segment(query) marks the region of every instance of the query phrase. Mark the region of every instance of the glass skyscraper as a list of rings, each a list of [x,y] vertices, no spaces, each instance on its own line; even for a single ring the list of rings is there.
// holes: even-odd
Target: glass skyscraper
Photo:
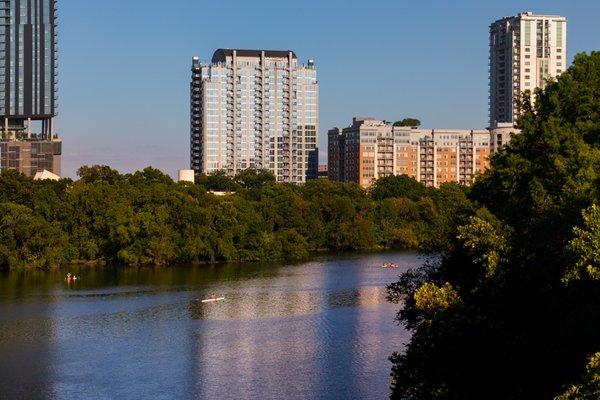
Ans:
[[[46,170],[57,175],[61,174],[61,163],[62,143],[54,134],[53,120],[56,114],[57,57],[56,24],[57,0],[0,0],[0,170],[12,169],[33,177],[36,173]],[[34,133],[32,126],[36,124]]]
[[[277,181],[300,183],[317,178],[318,172],[319,90],[316,67],[311,59],[306,65],[300,65],[293,51],[240,50],[220,49],[215,52],[211,63],[202,64],[197,57],[193,58],[191,89],[191,166],[197,173],[210,173],[221,169],[232,175],[247,168],[268,169],[275,174]]]
[[[57,0],[0,0],[0,111],[5,138],[11,131],[13,136],[31,135],[31,121],[41,121],[42,138],[52,139],[53,119],[56,113],[56,81],[57,72],[56,41],[56,16]]]

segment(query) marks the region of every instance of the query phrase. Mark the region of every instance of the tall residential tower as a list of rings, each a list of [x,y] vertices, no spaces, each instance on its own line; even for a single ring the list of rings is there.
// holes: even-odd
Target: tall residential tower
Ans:
[[[519,115],[518,103],[523,93],[528,91],[533,95],[536,88],[543,88],[547,79],[555,77],[565,71],[567,67],[567,22],[565,17],[553,15],[536,15],[530,12],[525,12],[512,17],[506,17],[492,23],[490,27],[490,113],[490,128],[510,128],[514,126]],[[504,138],[493,138],[493,140],[501,140]]]
[[[60,164],[61,142],[55,138],[53,122],[56,114],[57,57],[56,22],[57,0],[0,0],[0,116],[1,120],[0,161],[0,169],[16,169],[30,175],[45,169],[60,175]]]
[[[198,173],[210,173],[221,169],[232,175],[247,168],[268,169],[274,173],[278,182],[288,182],[301,183],[318,177],[319,87],[316,68],[312,59],[305,65],[299,64],[295,52],[289,51],[244,50],[219,49],[214,54],[211,63],[203,64],[195,56],[192,66],[191,99],[191,168]]]

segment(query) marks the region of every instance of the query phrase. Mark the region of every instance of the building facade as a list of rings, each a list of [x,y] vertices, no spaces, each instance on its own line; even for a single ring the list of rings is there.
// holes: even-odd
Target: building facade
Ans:
[[[306,65],[299,64],[295,52],[289,51],[241,50],[221,49],[214,53],[211,63],[203,64],[195,56],[192,66],[191,99],[191,168],[197,173],[210,173],[221,169],[232,175],[247,168],[268,169],[274,173],[278,182],[288,182],[301,183],[318,177],[319,87],[316,67],[310,59]]]
[[[565,17],[552,15],[536,15],[530,12],[526,12],[512,17],[506,17],[492,23],[490,27],[490,57],[489,62],[490,88],[490,113],[490,130],[510,124],[514,126],[519,115],[519,104],[523,93],[528,91],[531,97],[536,88],[543,88],[549,78],[553,78],[559,75],[567,69],[567,22]]]
[[[472,183],[477,174],[483,172],[489,167],[490,145],[490,133],[486,130],[473,130],[421,129],[414,127],[394,127],[387,122],[371,118],[355,118],[351,126],[343,129],[335,128],[329,131],[329,178],[336,181],[355,182],[364,187],[369,187],[379,178],[394,175],[409,175],[427,186],[438,187],[444,183],[453,182],[468,185]]]
[[[56,0],[0,0],[0,74],[0,116],[2,125],[0,129],[0,169],[17,169],[26,174],[32,176],[41,168],[60,175],[60,155],[62,144],[54,134],[54,121],[57,105],[56,91],[57,81],[57,69]]]
[[[20,140],[0,141],[0,170],[17,170],[26,175],[32,178],[39,172],[47,171],[59,176],[61,175],[61,165],[62,143],[59,139],[52,140]]]

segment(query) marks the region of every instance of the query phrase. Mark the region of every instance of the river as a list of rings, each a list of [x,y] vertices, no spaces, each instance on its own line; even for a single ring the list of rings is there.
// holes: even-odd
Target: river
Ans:
[[[385,286],[397,279],[400,272],[421,265],[421,260],[412,252],[321,257],[309,262],[289,265],[255,264],[161,268],[73,268],[82,279],[71,285],[64,281],[65,271],[11,271],[0,274],[0,398],[13,399],[386,399],[389,395],[391,365],[387,359],[393,351],[401,350],[410,335],[393,321],[398,306],[385,302]],[[200,301],[213,294],[226,297],[224,301],[206,304]],[[380,268],[381,263],[395,261],[401,267],[396,270]]]

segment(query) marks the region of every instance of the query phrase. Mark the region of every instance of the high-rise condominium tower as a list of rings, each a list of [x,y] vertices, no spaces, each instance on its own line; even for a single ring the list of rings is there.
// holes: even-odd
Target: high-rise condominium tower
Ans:
[[[528,90],[533,95],[535,88],[543,88],[547,79],[555,77],[565,71],[567,67],[567,23],[565,17],[550,15],[536,15],[530,12],[525,12],[513,17],[503,18],[491,24],[490,29],[490,128],[514,125],[519,114],[518,103],[523,93]]]
[[[193,58],[191,90],[191,168],[198,173],[210,173],[221,169],[232,175],[247,168],[268,169],[275,174],[277,181],[301,183],[318,177],[319,87],[315,65],[310,59],[306,65],[299,64],[295,53],[290,51],[240,50],[220,49],[214,53],[211,64],[201,64],[197,57]]]
[[[46,169],[60,175],[60,141],[53,136],[53,121],[56,114],[56,84],[57,68],[56,45],[56,8],[57,0],[0,0],[0,133],[0,169],[13,168],[32,175],[39,170]],[[39,132],[32,132],[33,122],[39,124]]]

